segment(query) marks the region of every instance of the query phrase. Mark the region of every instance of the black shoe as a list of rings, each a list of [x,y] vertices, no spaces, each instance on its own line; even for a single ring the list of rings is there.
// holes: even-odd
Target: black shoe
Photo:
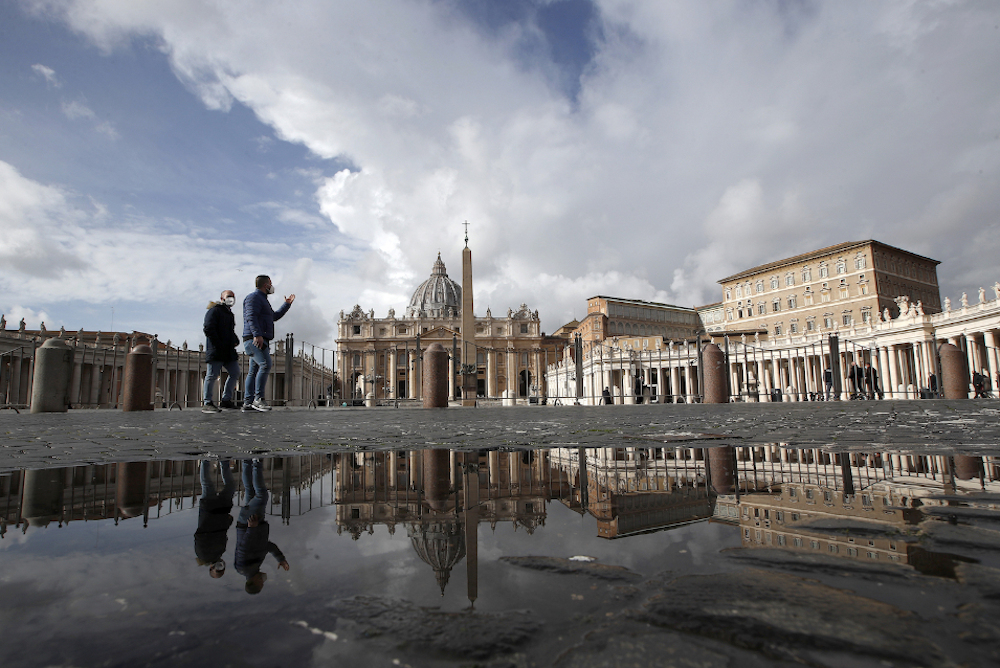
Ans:
[[[202,412],[208,414],[213,414],[221,411],[221,409],[217,407],[212,402],[208,402],[203,405]]]
[[[230,400],[222,400],[219,405],[221,409],[226,409],[233,410],[238,407]]]
[[[241,409],[243,413],[255,412],[255,411],[251,404],[244,404]]]

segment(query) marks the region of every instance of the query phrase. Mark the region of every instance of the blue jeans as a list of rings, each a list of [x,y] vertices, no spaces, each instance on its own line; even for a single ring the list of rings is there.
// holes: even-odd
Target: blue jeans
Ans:
[[[248,373],[245,384],[245,404],[251,404],[255,399],[263,399],[267,378],[272,365],[271,358],[266,341],[263,351],[255,345],[251,339],[244,343],[245,352],[250,358]]]
[[[242,480],[246,495],[246,503],[241,510],[238,521],[245,525],[251,516],[256,515],[260,518],[264,518],[269,495],[263,476],[262,463],[249,460],[242,460]]]
[[[209,362],[204,386],[203,401],[206,403],[213,401],[212,391],[216,380],[221,374],[222,367],[226,369],[228,376],[222,395],[222,400],[227,401],[231,401],[233,396],[237,380],[240,375],[239,365],[237,360],[233,360],[228,362],[214,361]]]
[[[230,467],[230,460],[221,460],[220,467],[224,488],[219,492],[217,492],[209,468],[210,460],[205,460],[201,462],[200,469],[200,480],[202,491],[202,498],[208,501],[213,501],[222,497],[227,497],[231,501],[236,489],[235,484]]]

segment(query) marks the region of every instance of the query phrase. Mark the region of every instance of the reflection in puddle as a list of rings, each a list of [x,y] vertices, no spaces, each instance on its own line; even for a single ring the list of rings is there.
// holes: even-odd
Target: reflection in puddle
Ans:
[[[294,624],[329,642],[341,636],[319,622],[299,619],[308,610],[382,633],[413,634],[412,626],[437,625],[434,643],[416,634],[407,643],[445,658],[505,654],[522,645],[551,658],[535,638],[545,619],[548,637],[557,630],[580,640],[594,616],[656,615],[645,623],[691,634],[680,615],[641,597],[706,573],[725,574],[746,566],[821,578],[844,576],[843,564],[865,579],[891,585],[902,570],[960,584],[972,576],[958,566],[976,563],[978,581],[997,582],[1000,517],[1000,458],[962,455],[913,455],[880,452],[840,453],[772,447],[745,448],[560,448],[545,450],[459,452],[444,450],[323,454],[240,461],[167,461],[81,466],[11,473],[0,476],[0,543],[7,575],[2,582],[35,589],[23,602],[8,602],[8,611],[47,605],[39,593],[51,585],[29,567],[32,559],[55,558],[70,550],[103,559],[101,543],[85,548],[69,533],[64,544],[53,527],[94,526],[141,527],[116,554],[156,550],[151,544],[163,541],[166,551],[187,553],[192,570],[176,569],[201,583],[190,595],[206,604],[234,586],[294,611]],[[426,584],[444,596],[458,573],[462,597],[482,611],[478,650],[447,639],[452,619],[443,613],[427,618]],[[817,658],[791,641],[781,635],[788,656]],[[572,580],[546,580],[559,574],[600,583],[578,591]],[[733,660],[749,660],[735,649],[708,632]],[[404,531],[415,566],[399,550],[399,533]],[[587,617],[571,616],[559,599],[587,611]],[[884,594],[906,606],[907,589]],[[386,595],[415,600],[418,605],[387,603]],[[289,571],[267,587],[267,570]],[[208,590],[206,572],[224,587]],[[863,595],[866,586],[837,581]],[[29,632],[32,622],[20,620],[17,628]]]

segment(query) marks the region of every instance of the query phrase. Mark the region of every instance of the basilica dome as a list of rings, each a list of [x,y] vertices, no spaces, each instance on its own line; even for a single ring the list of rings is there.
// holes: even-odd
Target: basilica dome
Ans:
[[[448,277],[445,266],[439,254],[432,268],[431,276],[417,287],[406,310],[406,317],[447,317],[458,316],[461,310],[462,292],[461,286],[455,281]]]

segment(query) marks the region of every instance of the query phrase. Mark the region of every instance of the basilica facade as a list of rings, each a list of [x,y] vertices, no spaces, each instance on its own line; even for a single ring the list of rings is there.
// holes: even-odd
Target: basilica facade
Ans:
[[[421,356],[430,344],[439,343],[449,352],[450,399],[461,399],[461,370],[457,352],[462,332],[462,286],[450,278],[439,254],[427,279],[416,288],[403,314],[399,316],[390,308],[385,318],[377,318],[373,310],[365,311],[357,304],[350,313],[341,312],[338,324],[338,368],[342,400],[351,402],[421,399]],[[511,401],[544,396],[541,378],[544,368],[561,354],[561,347],[553,343],[546,346],[538,313],[522,303],[518,309],[508,308],[506,315],[494,316],[488,307],[484,316],[475,318],[477,396],[481,398],[501,398]]]

